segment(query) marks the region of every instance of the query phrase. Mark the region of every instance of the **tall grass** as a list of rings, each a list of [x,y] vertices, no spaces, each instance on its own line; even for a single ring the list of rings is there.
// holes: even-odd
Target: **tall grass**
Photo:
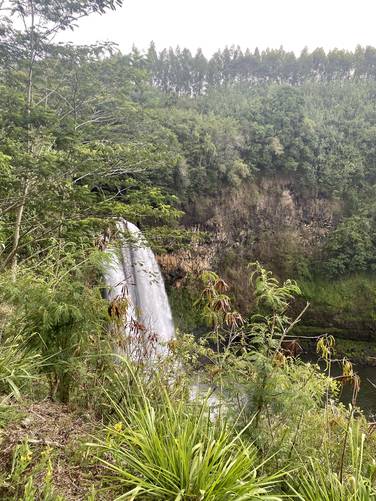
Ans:
[[[376,477],[376,464],[374,460],[370,462],[365,460],[365,434],[361,433],[357,424],[353,423],[349,430],[350,466],[343,476],[342,471],[336,472],[328,456],[322,460],[317,457],[311,459],[310,464],[301,471],[298,478],[298,482],[291,486],[295,499],[302,501],[376,501],[376,495],[375,481]]]
[[[104,477],[105,489],[111,489],[111,499],[124,500],[138,499],[147,500],[203,500],[207,501],[252,500],[276,500],[281,499],[272,492],[283,473],[279,472],[267,477],[261,474],[262,463],[258,461],[255,446],[243,442],[242,435],[220,418],[212,418],[207,402],[198,404],[181,399],[173,399],[164,388],[159,388],[161,397],[158,402],[150,400],[140,389],[138,404],[131,407],[113,402],[116,415],[113,425],[107,428],[107,439],[91,446],[98,447],[98,458],[107,471]]]
[[[17,398],[20,397],[22,388],[33,378],[40,367],[42,362],[39,355],[31,351],[29,351],[23,338],[19,335],[5,340],[0,346],[0,394],[6,395],[10,394]]]

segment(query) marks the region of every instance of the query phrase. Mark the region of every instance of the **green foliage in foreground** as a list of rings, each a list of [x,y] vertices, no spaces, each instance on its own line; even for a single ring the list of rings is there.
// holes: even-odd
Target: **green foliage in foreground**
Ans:
[[[35,377],[42,366],[42,359],[39,353],[28,348],[27,344],[21,335],[17,335],[13,338],[8,338],[1,344],[0,355],[0,400],[2,395],[11,395],[17,398],[21,398],[21,392],[25,391],[24,386],[30,387],[30,384]]]
[[[316,366],[297,361],[289,345],[304,311],[291,314],[301,290],[293,280],[281,283],[256,262],[248,284],[255,309],[244,316],[233,307],[228,285],[212,271],[204,273],[202,294],[194,293],[179,304],[193,322],[205,320],[207,332],[198,342],[189,334],[171,342],[169,356],[151,366],[143,360],[123,363],[114,354],[122,345],[116,335],[124,330],[113,325],[100,292],[100,268],[107,242],[114,236],[114,218],[125,217],[142,226],[158,250],[171,252],[191,241],[174,226],[181,215],[178,198],[196,223],[213,220],[211,202],[220,193],[231,195],[273,177],[286,180],[293,198],[323,200],[340,224],[327,235],[317,267],[333,276],[375,270],[376,224],[373,207],[375,172],[375,80],[372,49],[358,50],[352,56],[334,52],[327,57],[318,50],[312,57],[304,53],[287,78],[269,74],[268,64],[277,54],[282,73],[292,62],[288,53],[243,56],[237,51],[217,53],[208,69],[201,54],[194,63],[200,74],[182,75],[181,60],[190,61],[188,52],[158,56],[149,50],[147,65],[144,56],[113,54],[111,46],[79,47],[53,43],[50,36],[74,26],[75,19],[120,5],[122,0],[92,0],[60,2],[13,0],[1,3],[0,132],[0,498],[8,501],[72,499],[70,493],[59,492],[62,458],[69,457],[79,471],[89,462],[87,499],[163,499],[179,501],[269,499],[299,499],[303,501],[363,501],[375,499],[374,429],[356,408],[345,409],[336,399],[341,385],[352,385],[354,406],[361,383],[348,360],[343,360],[343,373],[336,379],[329,376],[335,349],[331,336],[321,337],[317,346],[328,370],[324,373]],[[71,408],[93,414],[95,442],[77,459],[65,444],[26,436],[27,422],[21,423],[23,397],[36,401],[42,397],[68,414]],[[374,319],[375,296],[372,276],[332,283],[302,284],[305,295],[331,314]],[[214,398],[192,399],[188,394],[195,383],[214,393]],[[157,75],[169,60],[178,80],[171,86],[171,74]],[[261,85],[248,85],[254,58]],[[311,276],[306,255],[293,268]],[[284,239],[273,235],[274,254]],[[228,71],[236,59],[242,63],[231,76]],[[290,263],[300,253],[291,246]],[[208,91],[209,74],[215,78]],[[316,61],[324,63],[317,74]],[[155,81],[149,82],[148,66]],[[66,428],[57,437],[64,440]]]
[[[8,312],[1,326],[0,363],[0,397],[7,397],[7,406],[0,427],[9,430],[12,425],[12,397],[17,392],[7,379],[11,370],[20,397],[46,395],[46,382],[59,382],[62,392],[50,385],[49,397],[65,401],[68,394],[71,407],[93,412],[100,420],[89,447],[77,458],[67,449],[68,458],[89,468],[88,499],[197,500],[289,499],[343,501],[373,499],[375,486],[373,457],[376,442],[365,418],[354,409],[346,409],[336,401],[340,384],[352,384],[355,404],[360,382],[348,360],[343,361],[343,374],[335,380],[316,366],[296,360],[285,346],[305,311],[293,318],[290,308],[300,290],[294,281],[279,282],[258,263],[252,265],[249,282],[257,307],[248,320],[233,308],[227,284],[213,272],[203,274],[202,294],[195,306],[206,322],[208,334],[197,341],[190,335],[182,335],[169,346],[169,355],[151,365],[142,361],[130,362],[112,354],[108,340],[109,318],[95,284],[98,260],[85,251],[79,260],[79,252],[71,261],[51,259],[36,270],[20,267],[15,283],[4,275],[3,310]],[[46,499],[59,499],[60,491],[54,481],[59,459],[49,452],[46,460],[42,459],[39,442],[17,440],[12,467],[4,465],[2,490],[9,500],[30,499],[46,492]],[[318,347],[329,373],[334,355],[333,340],[322,336]],[[112,325],[111,334],[112,350],[117,341],[117,329]],[[19,332],[31,337],[26,345],[20,341]],[[24,381],[34,381],[37,388],[32,393]],[[29,454],[41,461],[30,463]]]
[[[117,408],[116,418],[120,421],[108,429],[107,440],[101,444],[101,461],[109,471],[107,482],[112,492],[118,493],[117,499],[193,499],[225,501],[230,500],[249,500],[256,499],[275,500],[280,499],[270,493],[280,474],[268,476],[260,475],[258,471],[262,466],[257,458],[257,452],[252,444],[243,442],[243,431],[238,432],[233,426],[217,416],[211,416],[209,407],[206,402],[200,405],[184,401],[174,402],[165,392],[161,402],[156,405],[143,397],[137,409]]]
[[[333,469],[327,457],[324,462],[317,458],[311,459],[309,464],[302,470],[298,478],[291,481],[291,488],[297,499],[301,501],[371,501],[376,499],[376,489],[375,485],[376,469],[376,465],[375,461],[367,462],[364,456],[366,435],[360,432],[359,427],[357,423],[353,423],[349,430],[350,449],[351,459],[351,472],[344,475],[342,471],[338,475]]]
[[[85,283],[85,279],[93,269],[94,255],[84,253],[76,256],[71,255],[69,260],[65,257],[59,259],[51,254],[48,261],[40,265],[38,274],[27,268],[20,270],[18,279],[15,283],[6,275],[2,277],[3,282],[2,293],[3,300],[12,305],[14,311],[6,326],[4,335],[11,339],[18,331],[27,342],[30,352],[40,353],[44,360],[44,370],[48,375],[50,387],[50,396],[65,402],[69,401],[70,387],[84,357],[99,348],[101,337],[104,333],[107,319],[106,303],[101,297],[97,287],[90,287]],[[17,341],[17,336],[14,341],[9,341],[12,347]],[[35,361],[31,360],[29,366]],[[16,349],[14,355],[18,355]]]

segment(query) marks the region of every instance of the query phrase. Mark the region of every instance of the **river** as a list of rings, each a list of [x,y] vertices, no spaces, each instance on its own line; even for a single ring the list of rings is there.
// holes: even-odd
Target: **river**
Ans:
[[[357,404],[363,411],[366,416],[370,419],[376,419],[376,367],[366,366],[358,366],[354,364],[353,369],[359,376],[361,381],[360,390],[357,399]],[[351,384],[345,384],[340,395],[340,399],[343,403],[347,404],[351,403],[353,390]],[[332,376],[335,377],[342,374],[342,369],[340,363],[336,362],[333,362],[332,371]],[[302,360],[318,363],[324,371],[325,364],[317,360],[314,355],[304,355]]]

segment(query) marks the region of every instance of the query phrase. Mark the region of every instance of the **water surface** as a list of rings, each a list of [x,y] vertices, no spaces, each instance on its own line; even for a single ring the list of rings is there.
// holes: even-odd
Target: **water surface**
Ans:
[[[354,371],[359,375],[361,382],[360,390],[357,399],[357,404],[363,411],[365,415],[371,419],[376,419],[376,367],[364,366],[353,364]],[[344,404],[348,404],[352,402],[353,387],[349,384],[345,384],[340,395],[340,399]],[[318,363],[323,371],[325,368],[325,363],[318,361],[317,357],[313,354],[311,354],[302,356],[303,361]],[[338,376],[342,374],[342,369],[341,364],[337,362],[333,362],[331,375],[334,377]]]

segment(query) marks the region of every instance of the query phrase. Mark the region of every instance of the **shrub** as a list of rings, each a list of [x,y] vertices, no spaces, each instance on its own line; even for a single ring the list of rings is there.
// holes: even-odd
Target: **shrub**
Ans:
[[[90,274],[95,272],[95,266],[90,264],[91,256],[82,256],[80,262],[76,256],[67,254],[64,258],[53,256],[36,271],[30,268],[21,268],[18,273],[17,280],[13,281],[5,274],[1,277],[3,287],[2,294],[13,307],[13,312],[8,322],[5,334],[9,336],[19,333],[28,341],[28,349],[38,351],[45,361],[44,370],[49,376],[50,396],[68,403],[74,376],[80,372],[84,358],[98,350],[98,343],[105,332],[108,318],[106,301],[101,298],[98,287],[93,287]]]
[[[282,473],[277,473],[270,477],[260,476],[259,471],[262,465],[258,462],[255,448],[250,444],[245,444],[242,439],[242,432],[236,433],[233,428],[220,418],[212,420],[207,403],[197,405],[183,401],[175,402],[164,392],[162,402],[156,406],[144,396],[139,408],[117,407],[117,416],[118,422],[107,430],[107,440],[100,443],[100,461],[108,471],[105,480],[117,499],[210,500],[218,501],[255,499],[276,500],[281,499],[270,491]]]

